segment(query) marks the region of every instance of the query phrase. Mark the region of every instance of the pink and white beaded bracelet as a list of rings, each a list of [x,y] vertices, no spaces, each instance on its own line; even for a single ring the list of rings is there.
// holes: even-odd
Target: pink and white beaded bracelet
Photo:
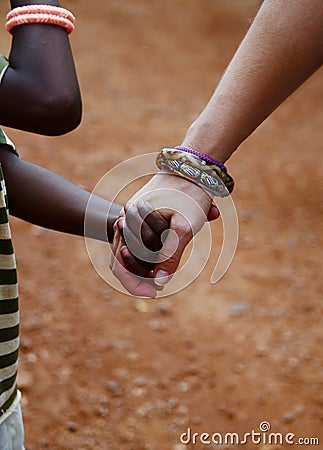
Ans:
[[[20,25],[35,23],[48,24],[56,25],[65,28],[69,35],[74,29],[75,17],[71,12],[64,8],[47,5],[28,5],[15,8],[8,13],[6,17],[6,30],[11,34],[13,28]]]

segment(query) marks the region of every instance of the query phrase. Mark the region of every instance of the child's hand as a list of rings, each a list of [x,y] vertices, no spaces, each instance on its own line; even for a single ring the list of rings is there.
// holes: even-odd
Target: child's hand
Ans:
[[[110,268],[114,274],[131,294],[150,297],[155,297],[157,291],[162,289],[154,284],[153,270],[158,257],[158,251],[163,247],[163,242],[166,237],[169,224],[167,220],[163,217],[161,213],[155,210],[146,202],[138,202],[138,204],[134,204],[125,208],[114,225],[114,238],[112,246],[113,255]]]

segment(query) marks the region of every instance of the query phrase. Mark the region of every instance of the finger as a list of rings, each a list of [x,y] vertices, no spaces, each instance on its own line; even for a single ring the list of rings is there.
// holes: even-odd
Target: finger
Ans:
[[[145,201],[138,201],[138,212],[142,218],[158,236],[161,236],[165,231],[169,229],[169,220],[163,216],[161,212],[153,209],[149,203]]]
[[[113,240],[111,244],[111,250],[112,254],[116,254],[116,252],[122,238],[118,231],[117,224],[116,222],[113,226],[114,235]]]
[[[123,231],[124,241],[129,250],[136,259],[151,269],[155,266],[154,265],[158,259],[158,252],[154,252],[148,249],[143,242],[137,239],[137,238],[126,226]]]
[[[115,258],[115,253],[111,251],[109,265],[109,269],[113,272],[114,265],[116,257]]]
[[[130,272],[138,276],[148,278],[152,278],[153,276],[152,269],[153,271],[154,265],[154,264],[145,263],[139,260],[134,256],[133,256],[129,250],[126,246],[123,246],[120,251],[121,251],[122,258],[125,266]]]
[[[122,259],[122,266],[124,267],[135,276],[139,278],[145,278],[141,280],[143,284],[147,283],[152,285],[155,290],[159,291],[163,290],[163,286],[157,286],[154,281],[153,269],[155,265],[142,262],[133,256],[127,247],[124,245],[120,248],[120,252]]]
[[[156,263],[154,271],[155,279],[155,284],[159,286],[163,286],[168,283],[178,267],[183,253],[193,234],[192,230],[188,222],[182,216],[174,215],[171,221],[170,228],[170,232],[165,241],[162,249],[159,253],[159,262]]]
[[[126,218],[122,217],[116,220],[116,226],[119,233],[122,239],[124,240],[124,233],[125,219]]]
[[[112,244],[110,245],[111,249],[110,259],[109,266],[110,270],[113,271],[114,265],[117,258],[117,255],[120,254],[120,249],[124,244],[122,239],[117,230],[114,234],[114,238]]]
[[[118,218],[124,217],[125,215],[125,208],[122,208],[119,213],[118,216]]]
[[[137,240],[135,236],[130,233],[131,236],[127,235],[127,243],[135,253],[138,257],[140,255],[142,259],[137,258],[136,256],[132,255],[129,249],[125,246],[122,247],[121,252],[123,260],[123,265],[131,272],[136,275],[146,277],[152,277],[152,272],[154,265],[157,260],[157,254],[153,262],[146,262],[144,259],[147,255],[142,252],[142,244]],[[119,234],[119,243],[120,241],[120,235],[121,237],[121,241],[124,242],[124,237],[123,226],[124,220],[120,218],[117,223]],[[116,253],[116,243],[117,239],[115,239],[113,247],[113,253]]]
[[[152,228],[145,220],[145,216],[142,217],[138,210],[137,204],[133,204],[128,210],[126,214],[125,226],[126,226],[128,230],[124,230],[124,234],[128,240],[129,235],[129,231],[136,237],[139,242],[142,241],[143,245],[148,249],[152,251],[157,251],[161,249],[162,245],[160,235],[156,234]]]
[[[154,211],[150,205],[146,202],[138,202],[138,211],[143,221],[141,233],[142,239],[145,245],[149,250],[154,251],[159,251],[162,247],[167,235],[169,228],[169,220],[162,215],[158,210]]]
[[[155,298],[157,293],[157,289],[150,280],[139,277],[131,273],[124,267],[120,261],[122,261],[120,250],[118,250],[117,255],[114,259],[113,267],[112,268],[112,272],[126,290],[131,294],[137,296]]]
[[[141,238],[143,243],[146,248],[153,252],[157,252],[161,249],[163,244],[162,245],[161,235],[156,234],[149,225],[144,221],[142,222],[141,231]]]
[[[159,237],[150,229],[149,225],[145,223],[139,214],[136,206],[134,205],[128,212],[125,220],[121,219],[118,222],[118,227],[119,231],[131,253],[140,260],[151,263],[155,263],[157,260],[157,254],[153,254],[160,249],[162,245]],[[140,238],[142,233],[144,239]]]
[[[143,248],[144,245],[146,247],[145,243],[140,242],[137,238],[127,226],[124,217],[118,219],[116,225],[119,233],[122,239],[132,250],[138,258],[143,258],[139,261],[145,263],[145,257],[149,256]],[[149,233],[144,230],[143,233],[146,233],[146,239],[148,239],[148,235]],[[153,267],[150,262],[146,264],[151,266],[150,271]],[[125,240],[125,233],[127,237]],[[156,259],[154,262],[158,259],[156,255]]]
[[[208,213],[207,217],[208,221],[212,221],[217,219],[220,215],[220,213],[218,209],[215,205],[212,205]]]
[[[169,227],[169,221],[158,211],[154,211],[151,205],[145,201],[139,200],[138,203],[133,204],[129,207],[126,208],[126,224],[133,234],[139,238],[139,233],[144,244],[150,251],[157,251],[161,249],[162,245],[162,240],[161,238],[163,234]]]

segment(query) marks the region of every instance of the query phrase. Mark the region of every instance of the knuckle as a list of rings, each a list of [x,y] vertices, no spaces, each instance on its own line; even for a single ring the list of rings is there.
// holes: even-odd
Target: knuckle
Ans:
[[[174,221],[173,229],[178,235],[180,237],[186,236],[188,235],[192,235],[192,227],[189,221],[186,219],[182,217],[180,219],[175,222]]]
[[[164,252],[164,255],[162,251],[161,251],[159,255],[161,260],[165,261],[163,263],[164,267],[166,265],[171,267],[175,270],[179,263],[179,258],[177,254],[176,253],[170,254],[166,254],[169,252]]]

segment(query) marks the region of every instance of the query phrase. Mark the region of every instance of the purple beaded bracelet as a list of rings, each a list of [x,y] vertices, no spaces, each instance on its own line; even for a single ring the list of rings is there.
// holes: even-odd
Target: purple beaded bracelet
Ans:
[[[218,166],[220,169],[226,173],[227,173],[227,169],[224,164],[220,162],[215,160],[207,155],[204,154],[186,147],[180,146],[176,146],[175,149],[183,151],[194,155],[197,156],[208,163],[211,164]]]

